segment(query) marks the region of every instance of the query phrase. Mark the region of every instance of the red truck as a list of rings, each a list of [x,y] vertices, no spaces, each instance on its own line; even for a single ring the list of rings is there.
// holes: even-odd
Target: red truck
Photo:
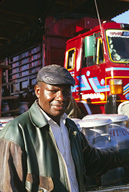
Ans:
[[[81,109],[87,113],[117,113],[117,108],[120,102],[129,100],[129,24],[121,24],[113,22],[103,22],[102,24],[97,26],[90,30],[84,32],[85,28],[82,27],[82,34],[80,30],[80,34],[72,38],[66,42],[66,50],[65,54],[64,67],[68,69],[75,80],[75,85],[72,89],[72,94]],[[85,18],[83,19],[84,23],[85,23]]]
[[[41,42],[19,54],[13,55],[8,58],[5,58],[5,63],[10,66],[8,73],[3,73],[4,78],[3,87],[9,87],[9,94],[5,91],[2,97],[2,106],[4,102],[4,96],[9,101],[14,97],[18,98],[16,103],[29,101],[29,107],[35,99],[35,96],[33,86],[35,85],[37,72],[42,66],[54,63],[57,63],[67,68],[75,79],[76,83],[72,90],[72,94],[81,109],[85,114],[96,113],[117,113],[117,108],[120,102],[129,100],[129,28],[129,24],[120,24],[113,22],[106,22],[102,21],[100,26],[97,19],[87,17],[80,19],[64,19],[54,20],[54,18],[48,17],[45,22],[45,33]],[[1,113],[5,115],[6,110]],[[17,113],[12,115],[16,117]],[[19,108],[19,105],[14,108]],[[63,57],[65,52],[65,58]]]

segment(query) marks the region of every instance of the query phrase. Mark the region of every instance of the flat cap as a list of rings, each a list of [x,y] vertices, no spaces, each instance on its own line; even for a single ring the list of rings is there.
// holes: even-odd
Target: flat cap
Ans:
[[[45,83],[53,85],[58,84],[66,84],[74,86],[75,82],[74,78],[71,75],[68,70],[59,65],[53,64],[52,65],[48,65],[40,69],[37,75],[37,82],[45,82]]]

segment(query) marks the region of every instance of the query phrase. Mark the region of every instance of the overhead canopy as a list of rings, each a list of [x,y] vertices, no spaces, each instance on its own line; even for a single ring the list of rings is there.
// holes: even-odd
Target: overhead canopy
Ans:
[[[46,17],[51,16],[57,19],[66,17],[69,18],[81,18],[86,16],[91,17],[97,17],[95,5],[94,0],[0,0],[0,59],[1,59],[9,55],[14,53],[18,50],[25,49],[26,47],[39,41],[41,37],[44,32],[44,21]],[[98,10],[99,10],[100,18],[103,19],[108,20],[121,13],[129,9],[129,0],[97,0]]]

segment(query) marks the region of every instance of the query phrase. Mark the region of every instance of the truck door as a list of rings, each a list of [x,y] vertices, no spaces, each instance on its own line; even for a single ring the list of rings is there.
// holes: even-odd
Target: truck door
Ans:
[[[85,37],[84,40],[82,58],[82,63],[81,76],[80,81],[81,79],[80,86],[81,98],[89,104],[92,111],[92,113],[104,113],[104,103],[106,103],[106,94],[107,88],[105,85],[105,70],[103,66],[102,68],[102,65],[105,61],[104,57],[104,53],[102,40],[99,34],[95,34],[95,35]]]

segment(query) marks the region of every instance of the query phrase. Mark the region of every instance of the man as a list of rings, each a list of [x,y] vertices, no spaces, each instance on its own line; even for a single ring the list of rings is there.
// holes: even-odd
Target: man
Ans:
[[[0,192],[14,192],[16,191],[21,192],[28,191],[35,192],[39,191],[66,192],[85,192],[84,188],[85,184],[84,179],[85,175],[99,175],[112,168],[121,166],[124,161],[129,159],[127,153],[123,156],[120,152],[106,151],[100,151],[89,145],[89,144],[83,135],[78,129],[73,121],[67,118],[66,114],[64,113],[68,105],[71,98],[71,88],[74,84],[74,79],[66,69],[58,65],[51,65],[44,67],[38,72],[37,79],[37,83],[35,86],[35,93],[38,99],[31,107],[29,110],[13,120],[3,128],[0,134],[0,150],[1,154],[0,159]]]

